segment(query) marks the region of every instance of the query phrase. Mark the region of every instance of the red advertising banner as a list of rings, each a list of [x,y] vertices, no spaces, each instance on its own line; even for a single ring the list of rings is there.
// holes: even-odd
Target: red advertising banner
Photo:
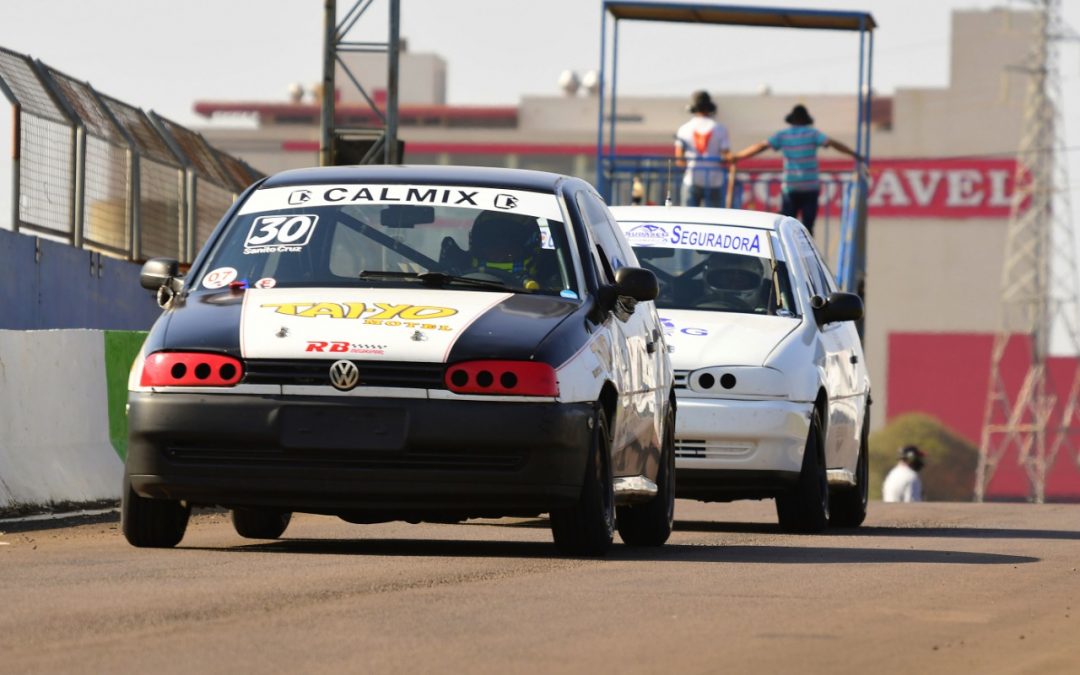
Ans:
[[[884,159],[872,160],[868,201],[869,215],[875,218],[922,218],[947,219],[1008,217],[1015,181],[1015,159],[922,159]],[[742,181],[742,207],[756,209],[779,209],[782,175],[782,166],[779,160],[745,162],[739,166],[738,178]],[[821,162],[821,208],[840,213],[846,185],[852,179],[851,162],[831,160]]]

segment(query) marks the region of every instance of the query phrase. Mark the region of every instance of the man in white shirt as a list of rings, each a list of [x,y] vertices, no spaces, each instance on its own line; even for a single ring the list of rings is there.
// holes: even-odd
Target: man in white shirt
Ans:
[[[917,502],[922,501],[922,485],[918,473],[924,465],[925,454],[915,446],[909,445],[901,448],[899,452],[900,458],[896,466],[891,469],[884,480],[882,491],[883,501],[888,502]]]
[[[675,140],[675,153],[677,166],[685,167],[682,189],[682,205],[687,206],[723,207],[727,173],[726,164],[732,156],[727,128],[713,119],[717,109],[707,91],[697,91],[692,96],[688,110],[694,116],[677,130]]]

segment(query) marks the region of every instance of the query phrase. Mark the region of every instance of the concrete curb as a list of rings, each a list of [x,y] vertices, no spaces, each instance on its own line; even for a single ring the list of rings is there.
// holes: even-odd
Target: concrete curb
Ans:
[[[122,473],[122,455],[126,450],[126,374],[145,334],[135,332],[84,330],[16,331],[0,330],[0,509],[41,506],[65,502],[77,503],[119,499]]]

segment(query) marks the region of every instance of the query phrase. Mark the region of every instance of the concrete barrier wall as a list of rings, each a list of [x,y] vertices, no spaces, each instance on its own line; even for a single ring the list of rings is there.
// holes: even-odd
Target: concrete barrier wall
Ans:
[[[0,330],[0,509],[25,506],[45,506],[56,503],[119,499],[122,474],[122,458],[126,451],[126,375],[145,335],[141,333],[83,330],[25,331]]]
[[[153,295],[139,285],[140,265],[40,238],[0,229],[0,329],[51,329],[84,328],[119,330],[148,330],[160,312]]]

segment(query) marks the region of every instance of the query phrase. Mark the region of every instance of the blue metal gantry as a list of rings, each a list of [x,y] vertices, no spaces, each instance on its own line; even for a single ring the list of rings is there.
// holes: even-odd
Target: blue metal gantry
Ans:
[[[616,147],[617,97],[619,22],[625,20],[830,30],[857,31],[859,35],[858,78],[855,150],[860,158],[855,178],[846,184],[841,221],[841,235],[836,274],[842,290],[865,294],[866,203],[871,134],[870,117],[873,55],[873,32],[876,24],[871,14],[865,12],[720,5],[704,3],[664,2],[648,0],[603,0],[601,20],[596,188],[610,202],[614,178],[628,167],[620,167]],[[608,35],[609,14],[612,19],[610,46]],[[610,51],[610,76],[607,70]]]

